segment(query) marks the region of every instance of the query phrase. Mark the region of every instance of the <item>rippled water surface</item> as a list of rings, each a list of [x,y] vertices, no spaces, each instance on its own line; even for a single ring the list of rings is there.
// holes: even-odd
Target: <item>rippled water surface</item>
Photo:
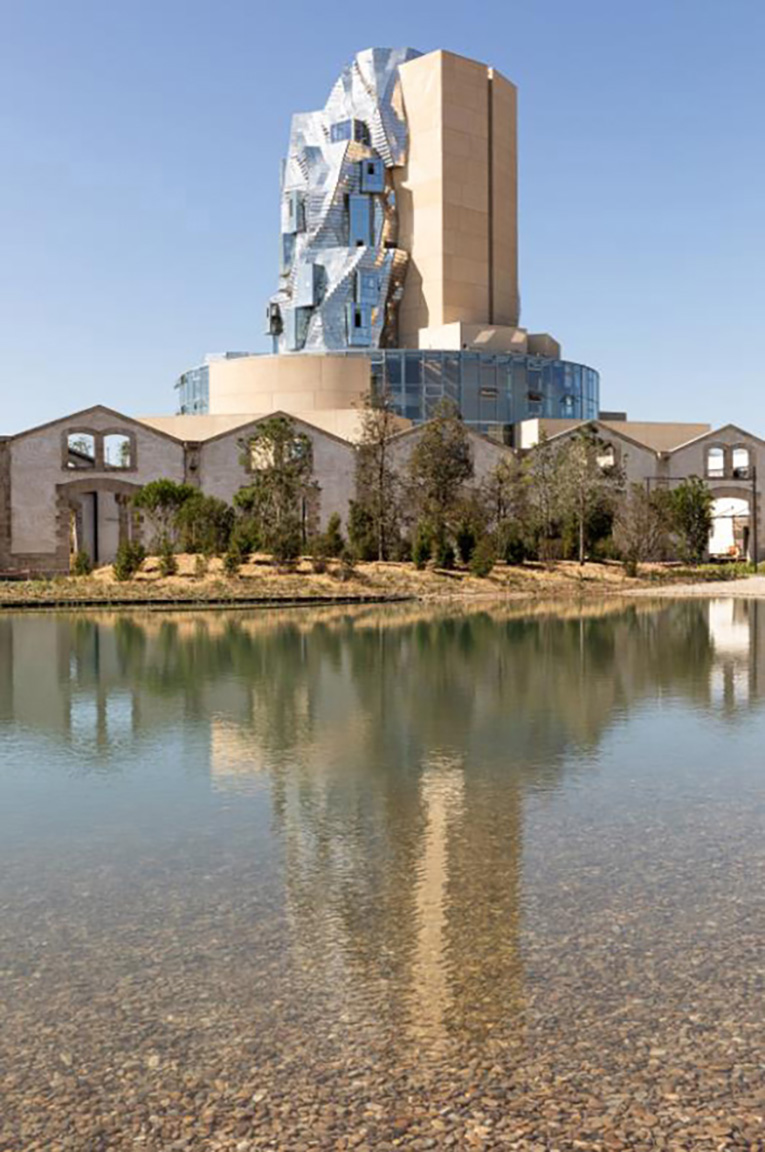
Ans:
[[[436,612],[419,607],[173,615],[3,615],[0,619],[0,1150],[36,1150],[395,1148],[762,1148],[764,1092],[765,604],[724,600]]]

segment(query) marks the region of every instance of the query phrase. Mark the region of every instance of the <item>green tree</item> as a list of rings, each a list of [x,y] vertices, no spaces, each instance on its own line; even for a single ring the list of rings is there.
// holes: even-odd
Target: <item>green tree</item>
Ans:
[[[232,540],[228,549],[224,555],[223,560],[223,570],[226,575],[231,577],[239,574],[239,571],[244,559],[242,552],[236,540]]]
[[[343,552],[346,546],[341,530],[341,519],[338,513],[333,513],[328,520],[327,526],[323,534],[326,546],[326,552],[328,556],[335,558],[340,556]]]
[[[220,555],[227,549],[232,531],[234,519],[234,510],[223,500],[199,492],[181,505],[175,518],[183,551],[207,555]]]
[[[476,546],[477,540],[477,536],[473,523],[467,519],[461,519],[458,525],[455,538],[457,549],[461,563],[467,566],[470,562]]]
[[[472,575],[482,578],[487,577],[493,569],[496,558],[496,552],[494,542],[491,536],[486,534],[478,543],[471,559],[470,570]]]
[[[450,534],[455,512],[465,485],[475,475],[468,433],[457,408],[451,401],[442,401],[438,406],[432,419],[424,425],[416,441],[409,462],[409,483],[413,508],[420,519],[430,524],[434,538],[438,540]]]
[[[185,503],[199,495],[199,490],[191,485],[177,482],[167,478],[160,478],[145,484],[133,498],[133,504],[150,523],[154,532],[152,545],[158,552],[167,547],[172,550],[176,545],[178,537],[178,514]]]
[[[261,422],[254,433],[240,443],[243,463],[252,471],[252,481],[234,496],[234,503],[246,533],[251,534],[280,563],[297,558],[315,526],[318,488],[313,477],[312,441],[306,434],[298,432],[290,417],[277,416]]]
[[[418,570],[424,569],[431,556],[433,545],[432,533],[429,525],[421,522],[417,524],[412,547],[412,560]]]
[[[670,505],[671,525],[678,538],[683,557],[695,563],[700,563],[707,552],[713,517],[712,513],[713,497],[705,482],[697,476],[691,476],[671,491]]]
[[[371,533],[375,541],[377,560],[388,559],[392,549],[400,534],[401,501],[401,480],[394,466],[391,450],[391,438],[398,429],[398,420],[389,394],[366,399],[362,413],[361,432],[356,459],[356,504],[368,516]]]
[[[349,541],[356,555],[362,560],[370,561],[379,557],[379,538],[373,517],[366,505],[360,503],[353,499],[349,504],[348,521],[347,525]]]

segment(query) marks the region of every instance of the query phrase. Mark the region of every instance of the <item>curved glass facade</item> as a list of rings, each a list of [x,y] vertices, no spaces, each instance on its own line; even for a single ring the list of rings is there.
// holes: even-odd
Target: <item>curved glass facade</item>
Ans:
[[[175,385],[178,395],[178,413],[184,415],[206,414],[209,410],[209,365],[201,365],[185,372],[178,379]]]
[[[599,374],[585,365],[535,356],[471,351],[391,350],[338,353],[342,355],[367,356],[370,361],[372,386],[377,394],[388,391],[398,414],[415,422],[421,422],[431,417],[439,401],[447,397],[456,403],[466,423],[483,433],[533,417],[596,419],[599,412]],[[206,365],[184,373],[176,384],[180,414],[208,413],[209,409],[209,373]]]
[[[470,351],[387,350],[370,353],[373,386],[377,392],[387,391],[400,415],[416,422],[430,419],[439,401],[447,397],[456,403],[466,423],[485,433],[532,417],[596,419],[599,411],[599,374],[585,365],[535,356]]]

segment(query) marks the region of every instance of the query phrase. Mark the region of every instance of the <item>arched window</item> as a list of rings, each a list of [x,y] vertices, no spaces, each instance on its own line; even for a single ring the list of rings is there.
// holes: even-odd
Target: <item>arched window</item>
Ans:
[[[750,455],[749,450],[744,446],[740,445],[733,448],[732,455],[732,473],[733,479],[742,480],[750,478]]]
[[[710,447],[707,452],[707,478],[723,478],[725,475],[725,453],[722,447],[717,446],[715,447]]]
[[[94,435],[86,432],[72,431],[67,434],[66,441],[66,468],[71,469],[85,470],[96,468],[96,441]]]
[[[105,467],[111,469],[131,469],[134,465],[134,455],[133,442],[131,436],[121,433],[107,433],[103,438]]]
[[[616,465],[616,456],[614,448],[612,444],[604,442],[598,446],[597,464],[602,472],[608,472],[614,469]]]

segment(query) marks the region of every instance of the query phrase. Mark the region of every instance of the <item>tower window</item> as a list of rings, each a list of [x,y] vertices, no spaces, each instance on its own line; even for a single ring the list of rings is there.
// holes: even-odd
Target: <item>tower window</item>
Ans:
[[[360,181],[361,191],[365,193],[382,193],[385,189],[385,171],[382,157],[374,157],[360,162]]]
[[[351,194],[349,198],[349,247],[356,247],[370,246],[372,242],[372,202],[367,195]]]

